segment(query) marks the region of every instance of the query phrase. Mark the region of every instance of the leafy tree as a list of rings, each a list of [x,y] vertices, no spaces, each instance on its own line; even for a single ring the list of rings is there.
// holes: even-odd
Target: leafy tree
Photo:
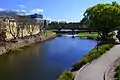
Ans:
[[[49,29],[59,29],[60,27],[59,23],[57,22],[51,22],[49,25]]]
[[[62,29],[76,29],[83,28],[81,27],[79,22],[77,23],[78,22],[74,23],[70,22],[68,23],[63,21],[61,22],[51,22],[49,25],[49,29],[59,29],[57,30]]]
[[[98,30],[100,35],[102,36],[102,39],[107,39],[108,33],[114,30],[118,27],[120,26],[120,5],[115,2],[112,2],[112,4],[98,4],[94,6],[89,8],[85,11],[84,16],[81,22],[83,24],[84,24],[90,28],[94,30]]]

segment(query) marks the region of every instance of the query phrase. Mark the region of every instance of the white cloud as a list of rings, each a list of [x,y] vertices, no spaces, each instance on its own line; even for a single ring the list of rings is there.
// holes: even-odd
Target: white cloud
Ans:
[[[26,6],[24,5],[16,5],[21,8],[26,8]]]
[[[44,10],[42,9],[34,9],[29,12],[33,13],[37,13],[44,12]]]
[[[59,19],[53,19],[47,16],[44,16],[44,19],[52,21],[63,22],[61,21],[69,23],[70,22],[80,22],[80,20],[71,20]]]
[[[20,10],[19,10],[13,10],[11,11],[20,12]]]
[[[18,12],[22,12],[26,13],[28,11],[24,10],[16,10],[12,9],[12,11]]]
[[[25,10],[21,10],[21,12],[28,12]]]
[[[0,11],[14,11],[18,13],[19,14],[29,14],[27,15],[31,14],[44,12],[43,11],[43,9],[35,9],[31,10],[19,9],[13,9],[9,10],[1,8],[0,7]]]
[[[0,11],[5,11],[7,9],[0,8]]]

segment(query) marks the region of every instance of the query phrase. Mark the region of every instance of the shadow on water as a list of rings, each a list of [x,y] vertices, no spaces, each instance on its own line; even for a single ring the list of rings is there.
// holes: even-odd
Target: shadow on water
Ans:
[[[55,38],[42,43],[40,43],[31,47],[28,48],[21,52],[16,52],[12,53],[12,52],[6,55],[4,55],[0,56],[0,80],[56,80],[58,76],[59,75],[65,70],[71,68],[72,64],[78,61],[89,51],[96,46],[96,41],[84,39],[82,39],[75,37],[74,38],[70,37],[63,36],[61,37],[57,37]]]

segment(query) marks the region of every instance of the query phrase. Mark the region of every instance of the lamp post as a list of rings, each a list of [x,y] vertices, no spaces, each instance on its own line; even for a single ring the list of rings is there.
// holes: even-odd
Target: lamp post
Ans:
[[[98,33],[97,38],[97,53],[98,51],[98,46],[99,42],[98,44],[99,38],[99,31],[97,29],[97,35]]]

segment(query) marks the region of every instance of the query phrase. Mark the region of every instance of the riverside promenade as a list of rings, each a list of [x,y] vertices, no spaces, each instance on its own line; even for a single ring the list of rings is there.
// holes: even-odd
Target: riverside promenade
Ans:
[[[104,80],[104,75],[107,69],[120,57],[120,45],[115,45],[111,50],[107,52],[97,59],[95,60],[91,63],[82,69],[78,71],[76,75],[74,80]]]

